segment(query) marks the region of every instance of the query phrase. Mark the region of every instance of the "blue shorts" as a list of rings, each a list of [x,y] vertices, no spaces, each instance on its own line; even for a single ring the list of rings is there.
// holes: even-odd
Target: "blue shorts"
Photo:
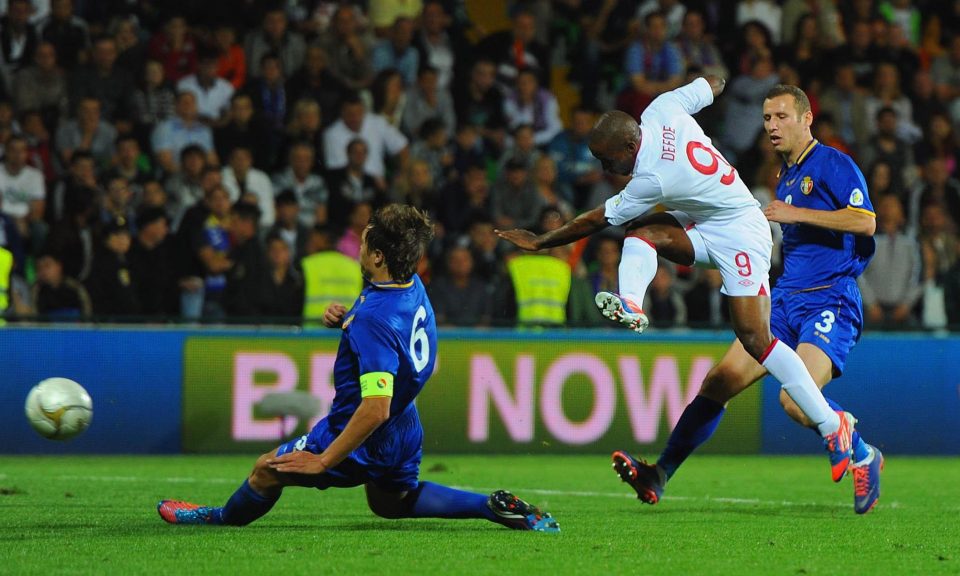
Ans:
[[[856,281],[852,279],[846,279],[830,287],[815,291],[787,293],[782,290],[773,289],[771,299],[771,328],[773,335],[795,350],[800,343],[809,343],[821,349],[832,360],[835,377],[842,374],[847,356],[860,337],[862,331],[863,319],[861,296]]]
[[[331,487],[346,488],[372,483],[382,490],[389,492],[404,492],[417,488],[422,451],[423,432],[416,409],[412,405],[403,413],[396,416],[337,466],[315,477],[313,487],[323,490]],[[277,456],[300,450],[318,454],[323,452],[338,435],[332,431],[325,417],[306,435],[281,445],[276,452]]]

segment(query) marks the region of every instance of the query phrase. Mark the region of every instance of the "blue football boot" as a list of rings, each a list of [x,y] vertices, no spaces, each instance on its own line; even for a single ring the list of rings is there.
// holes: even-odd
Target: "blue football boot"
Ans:
[[[529,530],[550,533],[560,533],[560,527],[556,520],[548,513],[544,513],[537,507],[522,500],[505,490],[499,490],[492,493],[489,497],[487,503],[488,508],[496,515],[498,522],[512,529],[521,530]]]

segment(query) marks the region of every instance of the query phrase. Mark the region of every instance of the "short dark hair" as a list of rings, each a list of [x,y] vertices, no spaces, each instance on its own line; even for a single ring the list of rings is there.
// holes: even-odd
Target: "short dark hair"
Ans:
[[[150,207],[142,210],[137,214],[135,221],[137,229],[142,229],[156,221],[163,219],[169,222],[169,218],[165,210],[160,207]]]
[[[236,201],[231,208],[232,213],[237,219],[251,221],[257,223],[260,219],[262,214],[260,209],[257,205],[240,200]]]
[[[377,210],[370,219],[366,235],[366,243],[369,251],[378,250],[383,254],[388,270],[396,282],[406,282],[412,277],[424,253],[427,244],[433,237],[433,225],[425,213],[410,205],[390,204]]]
[[[801,116],[807,112],[811,111],[811,105],[807,96],[803,90],[797,86],[785,84],[777,84],[768,91],[765,97],[765,101],[783,95],[788,95],[793,97],[798,116]]]
[[[202,147],[196,144],[189,144],[182,149],[180,153],[180,161],[184,162],[189,155],[194,154],[200,155],[202,158],[206,159],[206,153]]]
[[[425,120],[421,125],[419,131],[419,136],[421,140],[425,140],[446,129],[446,124],[439,117],[432,117]]]

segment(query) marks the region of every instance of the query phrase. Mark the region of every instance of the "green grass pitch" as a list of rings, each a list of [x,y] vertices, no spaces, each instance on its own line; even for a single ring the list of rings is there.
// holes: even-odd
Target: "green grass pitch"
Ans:
[[[292,487],[268,516],[247,528],[168,526],[159,519],[154,505],[164,497],[221,505],[243,478],[255,458],[207,456],[141,457],[0,457],[0,574],[466,574],[825,574],[960,574],[960,459],[888,457],[881,500],[876,509],[862,518],[852,512],[852,480],[833,485],[825,457],[693,457],[677,475],[660,505],[652,507],[639,503],[612,473],[607,455],[555,457],[427,456],[422,476],[433,481],[487,492],[503,486],[553,513],[563,528],[560,535],[514,532],[480,520],[381,520],[366,510],[362,489],[317,491]]]

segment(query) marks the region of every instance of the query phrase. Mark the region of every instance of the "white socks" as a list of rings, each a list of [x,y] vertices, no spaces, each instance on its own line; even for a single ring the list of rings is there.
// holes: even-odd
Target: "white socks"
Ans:
[[[777,339],[761,361],[762,365],[780,382],[782,387],[801,410],[817,426],[822,438],[836,432],[840,426],[839,416],[828,404],[800,358],[790,347]]]
[[[629,235],[624,242],[619,270],[619,295],[642,307],[646,290],[656,274],[658,266],[658,258],[657,253],[653,246],[644,240]]]

